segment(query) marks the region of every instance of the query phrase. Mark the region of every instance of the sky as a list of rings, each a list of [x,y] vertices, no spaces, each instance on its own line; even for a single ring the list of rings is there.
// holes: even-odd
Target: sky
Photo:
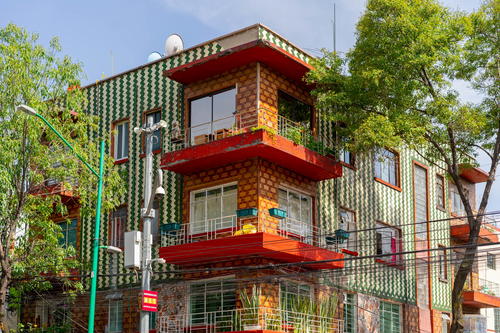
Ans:
[[[124,0],[77,1],[57,0],[0,0],[0,26],[14,23],[40,35],[40,41],[45,45],[54,36],[59,37],[64,53],[83,64],[85,75],[82,83],[90,83],[144,64],[149,54],[155,51],[163,54],[164,42],[168,35],[176,33],[182,36],[186,48],[256,23],[262,23],[313,55],[319,55],[319,49],[333,49],[333,4],[336,4],[336,47],[338,52],[346,52],[353,46],[355,39],[355,25],[363,11],[366,0],[144,0],[140,1]],[[454,9],[470,11],[479,8],[480,0],[442,0],[443,4]],[[500,182],[496,181],[490,201],[489,210],[500,210]],[[478,101],[479,97],[462,82],[457,82],[463,100]],[[484,168],[489,166],[483,157],[481,161]]]

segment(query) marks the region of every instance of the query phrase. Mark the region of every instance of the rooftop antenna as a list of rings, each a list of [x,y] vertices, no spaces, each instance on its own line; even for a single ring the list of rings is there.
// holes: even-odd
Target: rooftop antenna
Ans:
[[[113,52],[114,51],[110,50],[111,66],[111,75],[115,74],[114,73],[114,59]]]
[[[336,5],[334,1],[333,8],[333,50],[335,54],[336,52]]]

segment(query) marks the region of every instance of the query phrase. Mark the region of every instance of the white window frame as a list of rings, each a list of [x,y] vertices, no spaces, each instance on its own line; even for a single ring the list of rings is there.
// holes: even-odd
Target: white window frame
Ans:
[[[222,184],[215,186],[200,189],[191,191],[190,196],[190,216],[189,231],[191,235],[193,235],[216,231],[217,230],[236,227],[236,211],[238,208],[238,182],[230,182],[228,183]],[[224,188],[230,186],[236,186],[235,197],[236,195],[236,205],[234,214],[226,216],[222,216],[224,200],[221,200],[221,216],[217,218],[207,219],[208,204],[205,195],[205,220],[195,220],[195,195],[202,192],[206,192],[220,188],[222,192]],[[213,226],[209,225],[211,223],[215,224]],[[220,196],[223,197],[224,193]]]
[[[108,320],[107,333],[119,333],[123,331],[123,299],[114,299],[109,301],[108,308]],[[113,326],[112,325],[112,320],[114,321]],[[117,317],[111,318],[116,315]]]
[[[129,154],[129,140],[130,122],[127,118],[127,120],[120,121],[114,124],[114,131],[115,129],[114,138],[114,145],[113,149],[114,155],[114,160],[118,161],[127,159]],[[119,142],[121,140],[122,147],[122,151],[118,152]],[[126,131],[123,131],[123,126],[127,123]],[[122,129],[122,135],[120,138],[120,129]],[[125,155],[125,146],[127,153]]]
[[[376,236],[376,243],[375,241],[377,255],[382,254],[388,254],[401,252],[401,232],[398,228],[378,222],[376,222],[376,235],[378,234],[382,235],[381,238],[382,252],[378,254],[378,236]],[[385,256],[378,258],[380,260],[393,263],[400,263],[400,255],[394,255],[392,256]],[[396,240],[395,245],[395,249],[391,249],[393,245],[392,242],[393,237]]]
[[[348,250],[357,252],[357,235],[356,216],[355,212],[351,210],[340,207],[339,212],[339,216],[340,220],[343,225],[345,231],[349,232],[349,237],[345,243],[344,248]]]
[[[311,300],[313,300],[314,296],[314,285],[307,283],[299,281],[288,279],[282,279],[279,284],[279,304],[281,309],[285,309],[288,311],[292,311],[292,309],[288,309],[286,304],[283,304],[284,301],[283,296],[283,291],[282,287],[290,284],[294,284],[297,286],[297,290],[300,290],[300,286],[307,286],[309,289],[309,294],[305,295],[298,293],[299,294],[294,294],[285,290],[286,295],[287,294],[293,295],[296,297],[306,297],[310,299]]]
[[[311,195],[286,186],[279,186],[278,193],[278,201],[279,207],[287,212],[287,218],[280,220],[279,225],[280,230],[300,237],[308,237],[312,236],[313,222],[314,218],[313,217],[313,203],[314,197]],[[302,220],[302,205],[299,206],[301,219],[291,218],[290,215],[290,193],[292,193],[299,196],[299,202],[302,202],[303,197],[309,199],[309,220],[307,221]],[[286,191],[287,195],[287,207],[283,207],[279,202],[279,190]],[[313,241],[310,238],[309,241]]]
[[[401,304],[384,301],[380,301],[380,307],[379,311],[380,315],[380,321],[379,319],[380,325],[380,332],[383,333],[401,333],[402,320],[401,317],[402,313]],[[383,314],[383,310],[382,305],[385,304],[389,304],[393,306],[395,305],[398,306],[398,311],[397,316],[394,312],[390,312],[392,318],[398,318],[399,323],[398,327],[391,327],[389,331],[382,331]],[[396,330],[393,329],[395,328]]]

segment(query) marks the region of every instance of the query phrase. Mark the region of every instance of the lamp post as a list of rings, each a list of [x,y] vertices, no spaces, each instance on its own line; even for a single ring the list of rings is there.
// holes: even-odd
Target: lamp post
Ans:
[[[95,309],[97,282],[98,268],[99,246],[102,194],[104,166],[105,142],[103,139],[100,142],[99,172],[95,171],[72,146],[45,118],[34,109],[26,105],[20,105],[16,107],[16,111],[21,111],[31,116],[35,116],[42,120],[64,143],[87,168],[98,178],[97,199],[96,205],[95,228],[93,243],[92,270],[91,271],[91,282],[90,299],[88,325],[88,333],[94,333],[94,327]],[[111,247],[107,247],[109,251],[114,251]]]

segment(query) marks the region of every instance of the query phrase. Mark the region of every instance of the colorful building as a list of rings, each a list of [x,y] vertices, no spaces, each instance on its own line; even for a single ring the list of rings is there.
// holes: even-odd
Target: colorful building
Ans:
[[[451,308],[451,268],[448,264],[450,240],[450,185],[442,172],[411,151],[381,149],[370,154],[354,155],[348,152],[336,152],[333,126],[314,105],[310,87],[302,78],[311,68],[310,55],[266,27],[258,24],[212,40],[85,87],[89,113],[100,116],[99,135],[111,135],[112,145],[109,150],[123,174],[127,194],[120,200],[124,203],[109,216],[105,216],[100,238],[108,245],[123,247],[124,231],[141,230],[140,211],[143,202],[144,141],[131,130],[150,121],[166,120],[168,127],[158,132],[153,165],[164,170],[165,198],[153,202],[157,213],[153,225],[154,256],[164,258],[168,264],[153,263],[153,289],[159,293],[159,312],[151,316],[151,329],[160,332],[379,332],[447,332]],[[96,332],[138,332],[140,275],[125,269],[123,254],[110,254],[103,251],[100,255],[96,321]],[[84,331],[87,321],[88,295],[80,296],[71,304],[59,295],[44,295],[26,301],[22,320],[48,326],[68,322],[74,332]],[[90,261],[93,221],[81,219],[75,211],[73,224],[67,226],[67,241],[76,247],[83,261]]]

